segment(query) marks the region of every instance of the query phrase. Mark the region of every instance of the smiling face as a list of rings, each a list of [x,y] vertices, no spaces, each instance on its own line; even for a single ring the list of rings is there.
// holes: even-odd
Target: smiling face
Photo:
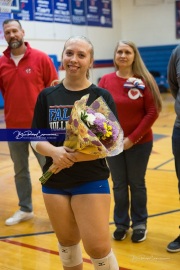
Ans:
[[[133,48],[132,49],[129,45],[122,43],[120,43],[119,46],[118,46],[114,56],[114,60],[115,64],[118,69],[125,68],[132,68],[133,62],[134,62],[135,54]]]
[[[93,61],[93,49],[90,43],[88,43],[85,39],[77,38],[71,38],[66,42],[62,56],[62,60],[63,66],[66,71],[66,75],[73,76],[79,78],[87,77],[87,74],[89,69],[92,65]]]
[[[21,27],[17,21],[12,21],[8,23],[3,25],[4,34],[5,40],[6,40],[8,44],[11,49],[18,49],[23,43],[24,31]]]

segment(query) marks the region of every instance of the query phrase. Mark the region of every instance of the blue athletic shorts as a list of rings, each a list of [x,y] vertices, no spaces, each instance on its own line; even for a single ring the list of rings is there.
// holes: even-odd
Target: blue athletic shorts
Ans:
[[[48,194],[53,194],[70,195],[87,194],[110,194],[110,190],[108,180],[98,180],[100,181],[95,181],[84,183],[76,187],[70,188],[50,188],[42,185],[42,192]]]

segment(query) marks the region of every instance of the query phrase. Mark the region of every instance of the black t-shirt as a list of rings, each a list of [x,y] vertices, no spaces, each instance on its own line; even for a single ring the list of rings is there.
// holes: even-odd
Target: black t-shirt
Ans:
[[[102,88],[100,88],[93,84],[89,87],[85,89],[78,91],[71,91],[66,89],[62,83],[54,87],[50,87],[45,89],[39,94],[35,108],[34,116],[32,126],[32,128],[39,129],[65,130],[66,121],[68,121],[71,111],[75,101],[81,99],[82,96],[89,94],[89,98],[87,104],[88,106],[95,100],[99,97],[102,96],[109,107],[113,113],[117,116],[116,111],[115,104],[111,95],[109,92]],[[109,176],[109,169],[107,165],[105,158],[91,161],[77,162],[71,167],[66,169],[61,170],[58,174],[53,174],[49,179],[44,185],[48,187],[57,188],[55,187],[63,188],[67,188],[74,187],[82,183],[92,181],[107,179]],[[43,172],[47,171],[49,167],[52,163],[52,157],[46,157],[46,163],[43,169]],[[59,146],[63,145],[63,141],[59,142],[50,142],[54,145]]]

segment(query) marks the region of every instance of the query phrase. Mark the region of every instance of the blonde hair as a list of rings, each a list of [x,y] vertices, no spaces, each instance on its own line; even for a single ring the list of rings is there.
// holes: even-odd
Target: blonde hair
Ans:
[[[64,47],[62,53],[62,57],[61,57],[63,60],[63,54],[67,46],[67,43],[72,40],[82,40],[86,42],[86,43],[90,45],[90,56],[92,61],[94,58],[94,48],[91,42],[87,37],[83,36],[73,36],[68,39],[66,41],[64,45]],[[90,75],[89,74],[89,69],[88,69],[86,74],[86,78],[89,79]]]
[[[159,113],[162,109],[162,101],[159,89],[157,84],[154,78],[150,72],[149,72],[142,59],[138,49],[136,45],[131,41],[119,41],[116,46],[114,52],[114,60],[113,58],[115,68],[118,70],[119,68],[115,61],[117,49],[121,43],[125,44],[129,46],[133,49],[134,53],[134,61],[132,65],[132,69],[134,76],[136,76],[144,80],[144,81],[147,85],[153,96],[157,110]]]

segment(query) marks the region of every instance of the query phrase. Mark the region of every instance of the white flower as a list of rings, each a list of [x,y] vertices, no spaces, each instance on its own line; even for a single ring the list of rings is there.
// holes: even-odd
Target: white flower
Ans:
[[[91,114],[87,114],[87,116],[86,121],[88,126],[92,126],[93,125],[96,118],[95,115],[94,115],[90,113]]]

